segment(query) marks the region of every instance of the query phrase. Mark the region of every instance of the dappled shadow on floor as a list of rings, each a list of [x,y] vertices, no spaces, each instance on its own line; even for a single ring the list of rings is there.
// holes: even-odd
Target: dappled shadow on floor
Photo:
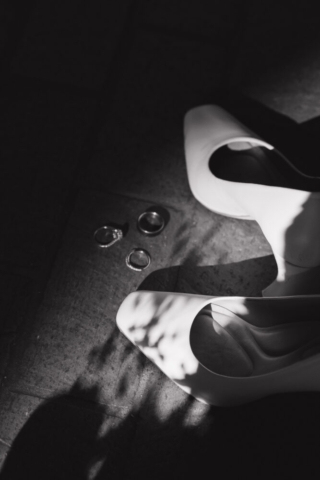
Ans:
[[[315,479],[318,471],[318,446],[320,439],[319,394],[291,394],[274,396],[245,406],[229,409],[210,408],[197,426],[188,425],[186,421],[192,402],[188,401],[164,421],[159,420],[156,412],[145,420],[138,417],[143,415],[146,408],[152,408],[152,397],[135,414],[135,420],[125,419],[114,429],[98,438],[98,431],[103,422],[101,414],[93,421],[78,404],[70,408],[71,399],[67,396],[54,399],[46,403],[35,412],[15,440],[0,478],[5,479],[39,478],[58,479],[119,479],[150,478],[159,479],[190,478],[210,472],[214,475],[236,474],[248,478],[288,478],[296,474],[305,475]],[[128,439],[128,431],[132,430],[134,422],[142,424],[143,436],[139,440],[143,449],[132,446],[136,459],[124,446]]]
[[[91,407],[95,415],[90,415],[90,406],[81,404],[68,394],[46,401],[29,419],[15,440],[0,476],[1,480],[18,480],[26,478],[45,479],[128,479],[143,478],[164,479],[189,478],[210,473],[215,476],[236,474],[240,478],[288,478],[298,475],[314,479],[318,473],[318,446],[320,439],[319,394],[303,394],[279,395],[239,407],[226,409],[211,407],[196,426],[188,423],[188,413],[193,404],[191,397],[164,420],[160,420],[154,407],[154,400],[151,390],[143,405],[134,412],[134,418],[127,418],[119,422],[117,426],[106,433],[98,436],[103,423],[103,408],[93,403]],[[88,400],[94,402],[96,393],[88,391]],[[141,429],[140,434],[134,442],[134,431]],[[131,441],[131,449],[126,445]],[[144,418],[146,409],[149,415]]]
[[[149,375],[148,380],[123,413],[110,409],[110,404],[104,401],[101,384],[94,379],[105,367],[113,369],[114,355],[120,343],[124,344],[124,357],[135,347],[116,330],[114,335],[103,344],[94,348],[89,355],[87,368],[71,388],[43,402],[30,417],[15,439],[0,475],[1,480],[35,478],[79,480],[84,479],[109,479],[133,480],[137,478],[158,479],[194,478],[208,473],[219,476],[235,474],[240,478],[286,478],[299,474],[312,479],[318,468],[318,457],[317,452],[320,433],[319,393],[286,394],[276,395],[241,406],[226,408],[202,405],[191,396],[182,392],[142,355],[138,354],[119,376],[117,385],[111,386],[116,390],[113,403],[121,406],[124,390],[129,388],[134,362],[142,364],[141,375]],[[193,285],[189,277],[189,267],[175,267],[152,273],[140,287],[162,290],[172,282],[176,282],[176,291],[184,291],[186,283],[195,289],[199,286],[198,280],[205,271],[208,278],[216,275],[233,278],[235,265],[223,265],[212,267],[192,267]],[[244,294],[248,287],[244,285],[234,290],[234,294]],[[197,293],[208,293],[208,282],[203,282],[203,290]],[[252,268],[257,268],[257,262],[262,259],[254,259]],[[211,295],[218,293],[219,287],[212,289]]]

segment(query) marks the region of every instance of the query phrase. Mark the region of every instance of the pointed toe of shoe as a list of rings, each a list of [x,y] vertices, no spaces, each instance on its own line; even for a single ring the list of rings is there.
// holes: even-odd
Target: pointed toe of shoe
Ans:
[[[304,391],[319,391],[320,353],[320,323],[318,319],[320,296],[282,297],[269,299],[236,297],[214,297],[173,293],[139,291],[129,295],[121,305],[117,315],[117,325],[126,337],[134,344],[173,381],[183,390],[201,402],[221,406],[240,405],[276,393]],[[195,325],[200,327],[196,333]]]
[[[196,391],[197,375],[199,364],[190,347],[190,331],[194,319],[201,309],[212,302],[214,297],[171,293],[138,291],[129,295],[121,305],[117,315],[117,324],[121,332],[170,378],[188,393],[191,393],[202,402],[206,402],[204,398],[192,392]]]

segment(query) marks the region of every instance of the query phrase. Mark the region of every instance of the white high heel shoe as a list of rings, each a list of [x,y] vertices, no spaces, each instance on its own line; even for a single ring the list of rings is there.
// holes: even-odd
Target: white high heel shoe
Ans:
[[[172,293],[139,291],[129,295],[121,305],[117,315],[117,325],[126,337],[132,342],[171,379],[186,392],[201,402],[221,406],[238,405],[276,393],[307,391],[320,391],[320,296],[306,296],[271,298],[219,297]]]
[[[191,190],[198,201],[214,212],[236,218],[254,220],[258,222],[274,253],[278,268],[278,278],[263,292],[265,296],[271,296],[320,293],[320,178],[310,177],[301,173],[278,151],[270,144],[260,138],[223,109],[213,104],[192,109],[186,114],[184,124],[185,148],[188,178]]]

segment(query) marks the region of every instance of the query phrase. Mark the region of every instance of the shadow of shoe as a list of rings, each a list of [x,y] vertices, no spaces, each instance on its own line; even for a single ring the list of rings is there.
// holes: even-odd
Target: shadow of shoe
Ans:
[[[195,293],[204,295],[221,296],[225,295],[230,296],[234,295],[241,296],[261,296],[261,292],[274,278],[276,274],[276,264],[272,255],[250,259],[228,264],[204,266],[196,266],[192,262],[181,266],[176,266],[158,270],[153,272],[145,278],[143,282],[139,285],[138,290],[161,291],[173,291],[183,293]]]

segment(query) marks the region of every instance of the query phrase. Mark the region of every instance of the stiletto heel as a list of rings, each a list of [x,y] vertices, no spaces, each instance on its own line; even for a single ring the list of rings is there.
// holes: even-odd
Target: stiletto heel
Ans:
[[[307,391],[320,391],[320,321],[319,317],[320,295],[270,298],[220,297],[173,293],[139,291],[129,295],[121,305],[117,315],[117,325],[126,337],[132,342],[173,381],[186,392],[203,403],[224,406],[238,405],[276,393]]]
[[[208,208],[216,213],[241,219],[254,220],[258,222],[275,255],[278,266],[278,277],[271,288],[265,290],[265,295],[278,295],[284,290],[288,296],[292,293],[289,287],[293,286],[292,277],[299,274],[320,266],[320,178],[306,176],[299,171],[278,151],[270,144],[264,141],[220,107],[211,105],[194,108],[186,114],[184,125],[186,162],[189,183],[193,195]],[[275,288],[280,283],[287,283],[286,288]]]
[[[314,295],[320,293],[320,265],[312,268],[300,267],[287,262],[277,254],[274,253],[278,269],[278,273],[276,279],[266,288],[262,292],[263,297],[285,296],[294,295]]]

